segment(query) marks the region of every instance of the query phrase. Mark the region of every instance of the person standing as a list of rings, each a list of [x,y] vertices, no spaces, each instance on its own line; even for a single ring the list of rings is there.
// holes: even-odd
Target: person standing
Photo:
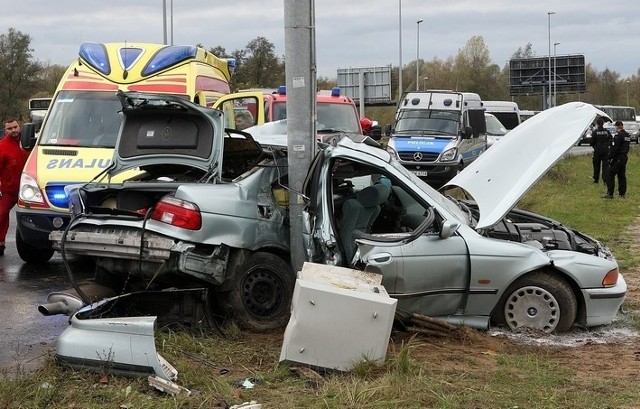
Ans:
[[[622,121],[616,121],[614,125],[616,133],[613,138],[613,142],[609,152],[609,173],[607,181],[607,193],[602,197],[612,199],[615,188],[615,178],[617,175],[618,181],[618,191],[620,198],[625,198],[627,188],[626,171],[626,167],[630,145],[630,135],[624,129]]]
[[[592,131],[592,135],[590,143],[594,150],[593,155],[593,182],[598,184],[601,173],[603,183],[607,183],[608,167],[608,158],[611,142],[612,144],[612,136],[610,132],[603,127],[604,121],[601,117],[596,120],[597,127]]]
[[[20,125],[16,118],[9,118],[4,121],[4,137],[0,142],[0,256],[4,255],[6,244],[5,240],[9,225],[10,212],[17,202],[22,170],[28,156],[28,152],[23,149],[20,144],[20,138],[21,134]]]

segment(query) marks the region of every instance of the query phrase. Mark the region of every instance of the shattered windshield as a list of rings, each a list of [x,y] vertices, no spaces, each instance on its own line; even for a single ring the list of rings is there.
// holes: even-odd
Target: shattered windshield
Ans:
[[[121,105],[114,92],[78,91],[62,91],[58,95],[50,109],[49,116],[41,131],[39,145],[48,145],[86,147],[101,147],[114,148],[122,120]]]
[[[410,134],[418,136],[429,135],[457,137],[458,133],[460,117],[460,113],[456,111],[432,110],[404,109],[399,112],[395,126],[395,134]]]

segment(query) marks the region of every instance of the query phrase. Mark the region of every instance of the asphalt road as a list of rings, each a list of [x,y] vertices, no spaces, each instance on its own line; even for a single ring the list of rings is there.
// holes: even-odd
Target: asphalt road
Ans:
[[[46,302],[49,293],[68,289],[72,287],[71,283],[61,258],[57,253],[49,264],[36,266],[23,263],[15,249],[15,213],[12,212],[5,254],[0,260],[0,309],[3,325],[0,338],[0,369],[4,373],[11,373],[21,369],[28,369],[39,365],[43,356],[54,351],[56,338],[68,325],[68,317],[64,315],[44,316],[38,312],[37,306]],[[92,276],[93,266],[85,260],[70,260],[71,267],[81,280]]]

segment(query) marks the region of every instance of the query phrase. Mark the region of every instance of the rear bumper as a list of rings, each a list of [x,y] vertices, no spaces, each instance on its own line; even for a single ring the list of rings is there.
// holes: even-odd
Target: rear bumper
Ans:
[[[91,226],[86,230],[72,230],[67,233],[64,243],[64,252],[70,254],[97,257],[97,263],[113,273],[127,275],[131,271],[137,271],[152,278],[157,274],[184,274],[215,285],[221,285],[224,281],[230,249],[225,245],[197,247],[196,243],[184,242],[149,231],[145,231],[143,236],[141,229],[110,226]],[[51,244],[54,249],[60,251],[64,231],[53,231],[50,235]]]

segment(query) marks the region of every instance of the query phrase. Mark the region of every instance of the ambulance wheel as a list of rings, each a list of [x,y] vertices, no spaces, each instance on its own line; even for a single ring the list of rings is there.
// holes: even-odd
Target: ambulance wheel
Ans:
[[[41,249],[31,245],[25,242],[22,238],[20,234],[19,230],[16,229],[16,245],[18,253],[20,257],[24,262],[32,264],[43,264],[48,262],[52,257],[55,251],[50,248]]]
[[[290,308],[295,282],[295,277],[289,264],[279,257],[273,254],[264,252],[258,252],[251,255],[245,263],[237,269],[233,279],[233,285],[231,290],[224,293],[224,303],[234,319],[241,328],[254,332],[266,332],[285,326],[288,322],[290,314]]]

